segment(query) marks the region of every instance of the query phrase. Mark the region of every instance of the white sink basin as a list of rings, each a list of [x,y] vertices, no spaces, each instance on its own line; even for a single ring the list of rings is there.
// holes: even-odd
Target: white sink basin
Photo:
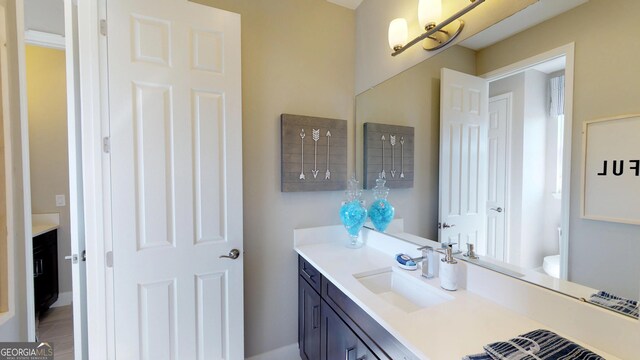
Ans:
[[[433,287],[421,280],[414,277],[403,270],[394,267],[390,267],[353,275],[359,282],[372,292],[387,302],[408,313],[447,302],[455,299],[443,290]]]

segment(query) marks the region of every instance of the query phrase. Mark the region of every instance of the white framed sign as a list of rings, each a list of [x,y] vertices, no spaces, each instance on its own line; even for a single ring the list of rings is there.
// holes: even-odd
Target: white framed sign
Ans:
[[[581,205],[583,218],[588,219],[633,224],[640,224],[640,114],[586,121],[583,130],[583,157],[582,192]]]

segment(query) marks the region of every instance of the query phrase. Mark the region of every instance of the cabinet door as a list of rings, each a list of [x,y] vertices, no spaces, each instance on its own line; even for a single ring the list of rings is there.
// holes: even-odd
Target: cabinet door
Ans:
[[[46,254],[43,268],[46,285],[46,291],[49,296],[45,307],[48,307],[54,303],[58,298],[59,292],[58,269],[57,235],[55,230],[48,233],[48,237],[46,240]]]
[[[36,311],[41,311],[48,299],[48,295],[46,277],[44,270],[47,253],[46,248],[42,246],[34,246],[33,255],[34,296],[34,304]]]
[[[334,311],[326,302],[322,301],[322,322],[321,326],[322,330],[322,354],[321,358],[324,360],[373,360],[378,359],[358,337]]]
[[[320,351],[321,331],[320,333],[321,302],[320,295],[299,275],[299,313],[298,317],[299,325],[299,347],[302,360],[320,360]]]
[[[33,239],[34,286],[34,303],[36,311],[45,311],[58,299],[59,291],[58,274],[57,233],[55,230],[39,235]]]

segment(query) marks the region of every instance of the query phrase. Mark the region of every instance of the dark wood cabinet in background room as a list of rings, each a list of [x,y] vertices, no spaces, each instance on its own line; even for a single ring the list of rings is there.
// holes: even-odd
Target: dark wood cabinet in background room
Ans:
[[[36,312],[45,312],[51,305],[57,301],[59,293],[58,274],[57,234],[57,230],[53,230],[44,233],[33,238],[34,295]]]

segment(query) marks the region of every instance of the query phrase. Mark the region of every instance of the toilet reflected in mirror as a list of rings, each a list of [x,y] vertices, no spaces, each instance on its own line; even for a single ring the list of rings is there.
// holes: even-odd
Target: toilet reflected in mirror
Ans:
[[[555,278],[560,278],[560,254],[555,255],[545,256],[543,260],[543,271],[547,274]],[[560,248],[561,239],[562,231],[560,227],[558,227],[558,247]]]

